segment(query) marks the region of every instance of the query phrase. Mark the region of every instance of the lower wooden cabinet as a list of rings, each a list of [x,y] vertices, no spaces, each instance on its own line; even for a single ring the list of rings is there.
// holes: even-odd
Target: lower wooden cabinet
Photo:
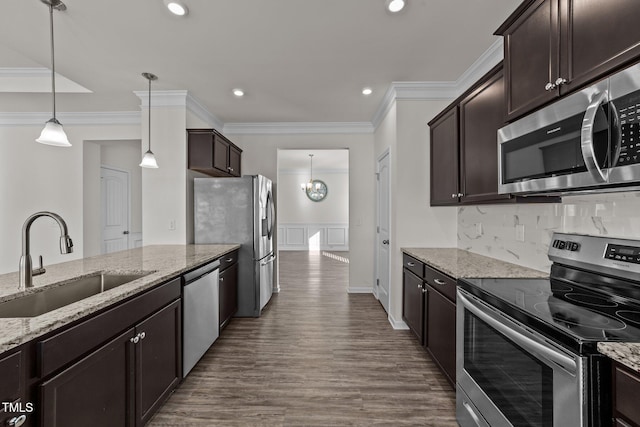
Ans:
[[[613,406],[614,426],[627,427],[636,427],[640,426],[640,405],[638,405],[638,396],[640,393],[640,373],[618,363],[613,363],[612,371],[613,385]]]
[[[238,307],[238,298],[237,294],[238,290],[238,264],[236,263],[227,268],[220,273],[219,284],[219,301],[220,327],[221,331],[226,326],[237,311]]]
[[[40,390],[41,425],[54,427],[81,426],[109,427],[116,426],[134,426],[133,400],[134,364],[134,349],[131,340],[135,335],[133,327],[123,333],[41,385]]]
[[[406,254],[403,254],[403,319],[410,329],[417,337],[453,387],[455,383],[456,355],[456,305],[455,301],[456,283],[454,279]]]
[[[181,306],[180,301],[176,301],[140,323],[136,328],[136,332],[140,337],[139,342],[135,344],[135,387],[136,403],[135,407],[136,419],[136,425],[145,425],[180,381],[182,369],[181,352]]]
[[[426,285],[426,309],[424,321],[427,340],[426,338],[425,346],[435,361],[439,366],[451,384],[455,386],[456,354],[455,336],[456,334],[456,304],[448,299],[442,294],[430,286]]]

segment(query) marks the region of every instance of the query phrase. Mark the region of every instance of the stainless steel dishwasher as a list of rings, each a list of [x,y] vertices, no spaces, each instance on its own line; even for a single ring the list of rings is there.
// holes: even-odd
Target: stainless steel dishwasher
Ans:
[[[215,261],[184,275],[183,298],[183,377],[185,377],[210,347],[219,335],[219,261]]]

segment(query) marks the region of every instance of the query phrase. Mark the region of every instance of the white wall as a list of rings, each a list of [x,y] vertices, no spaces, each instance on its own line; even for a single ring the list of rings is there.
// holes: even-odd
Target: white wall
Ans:
[[[84,248],[83,255],[87,257],[101,254],[102,238],[101,227],[101,179],[100,171],[101,161],[101,148],[99,143],[87,141],[83,145],[83,228],[84,234],[83,238]]]
[[[314,179],[321,179],[327,186],[328,190],[327,197],[320,202],[315,202],[309,199],[304,191],[300,189],[300,184],[309,180],[309,172],[286,173],[280,171],[278,181],[279,195],[278,199],[279,207],[278,223],[314,223],[319,224],[348,223],[349,215],[349,176],[348,171],[338,172],[314,170]]]
[[[31,250],[34,260],[40,254],[44,256],[45,265],[81,258],[84,253],[84,185],[83,176],[85,159],[83,153],[85,140],[112,139],[140,139],[140,127],[132,125],[91,126],[66,126],[65,130],[73,146],[68,149],[43,145],[35,142],[43,126],[0,126],[0,237],[3,243],[0,247],[0,273],[17,271],[21,248],[21,232],[23,223],[28,216],[38,211],[47,210],[60,214],[66,220],[74,245],[74,253],[66,255],[59,254],[59,228],[53,221],[44,218],[37,220],[31,230]]]
[[[277,181],[277,149],[315,149],[319,148],[332,149],[349,148],[349,170],[350,180],[349,187],[350,261],[349,288],[373,287],[373,254],[374,202],[375,186],[373,162],[373,136],[369,134],[306,134],[302,135],[282,134],[232,134],[228,137],[243,149],[243,174],[262,174],[273,180],[280,191]]]
[[[430,207],[430,157],[429,128],[426,123],[443,109],[449,102],[441,100],[397,100],[375,132],[375,156],[376,160],[388,148],[391,155],[391,222],[390,251],[391,255],[390,310],[389,316],[391,323],[398,327],[402,327],[402,247],[456,247],[457,214],[455,208]]]
[[[547,254],[553,231],[635,239],[640,239],[640,192],[627,192],[625,193],[597,194],[563,197],[562,204],[529,204],[462,207],[458,209],[458,248],[544,271],[548,271],[550,264]],[[524,228],[524,242],[516,240],[516,227]],[[481,224],[482,233],[478,235],[476,224]]]

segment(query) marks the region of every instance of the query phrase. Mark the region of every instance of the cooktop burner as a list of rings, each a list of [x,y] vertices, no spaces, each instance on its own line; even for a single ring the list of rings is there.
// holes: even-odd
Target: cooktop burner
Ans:
[[[601,307],[616,307],[619,305],[617,303],[606,298],[598,296],[584,294],[582,293],[568,293],[563,296],[569,300],[575,302],[592,306]]]
[[[590,310],[576,307],[561,301],[556,302],[550,302],[538,303],[534,305],[535,310],[546,317],[550,316],[553,320],[559,324],[564,324],[569,328],[576,326],[588,328],[593,328],[607,330],[620,330],[626,327],[625,323],[607,315],[601,314],[597,314]]]
[[[618,310],[616,313],[616,315],[624,320],[633,324],[640,325],[640,311]]]

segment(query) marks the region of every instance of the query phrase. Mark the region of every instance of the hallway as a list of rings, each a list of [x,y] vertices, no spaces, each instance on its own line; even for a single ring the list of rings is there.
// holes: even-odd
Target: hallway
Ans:
[[[241,426],[356,425],[360,426],[387,425],[455,426],[455,394],[429,357],[409,331],[394,331],[387,320],[386,314],[371,294],[347,294],[348,266],[340,256],[325,256],[320,253],[300,252],[280,252],[281,292],[275,295],[259,319],[234,318],[219,339],[151,421],[150,426]]]

